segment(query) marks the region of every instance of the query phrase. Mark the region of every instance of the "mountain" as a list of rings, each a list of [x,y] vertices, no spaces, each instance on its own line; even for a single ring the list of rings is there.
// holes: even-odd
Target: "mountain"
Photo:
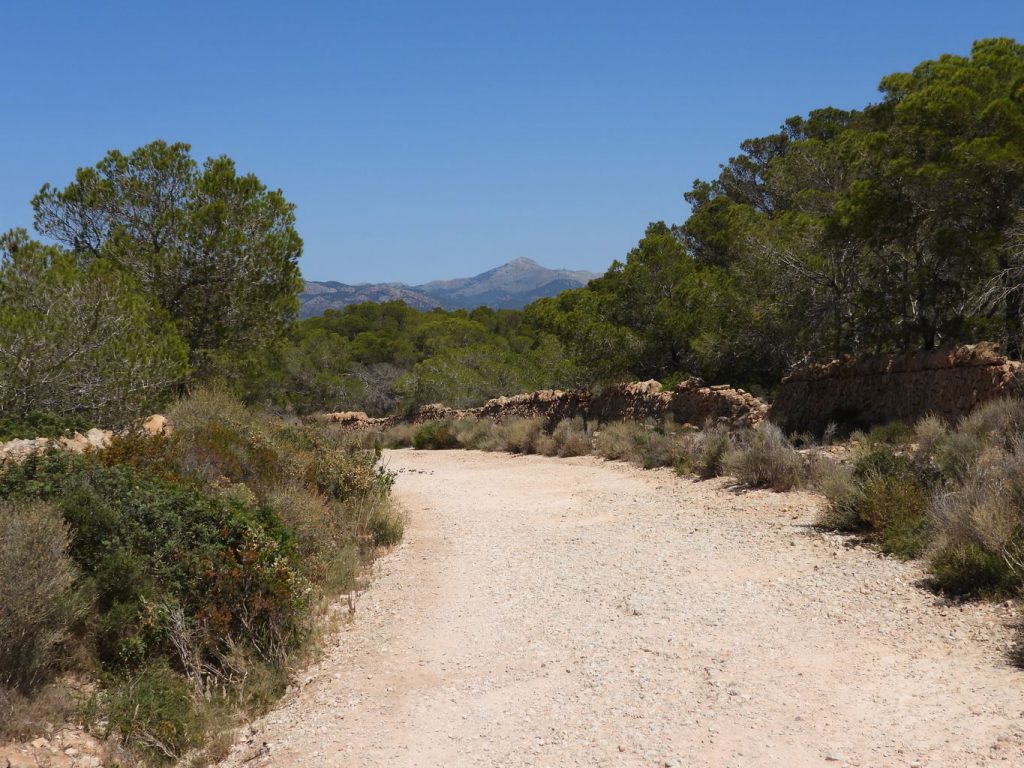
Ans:
[[[528,258],[518,258],[508,263],[470,278],[434,281],[421,285],[411,286],[401,283],[366,284],[352,285],[332,281],[324,282],[306,281],[304,291],[300,296],[300,317],[320,316],[326,309],[340,309],[350,304],[369,302],[403,301],[411,307],[424,310],[440,307],[447,309],[472,309],[482,305],[498,309],[518,309],[539,298],[556,295],[562,291],[583,285],[599,275],[591,272],[549,269]]]

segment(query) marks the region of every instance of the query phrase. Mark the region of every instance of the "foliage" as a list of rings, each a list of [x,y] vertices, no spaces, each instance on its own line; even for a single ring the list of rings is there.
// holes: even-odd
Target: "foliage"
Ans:
[[[92,425],[84,417],[72,415],[66,416],[44,411],[30,411],[21,416],[5,415],[0,417],[0,442],[21,438],[26,438],[30,439],[39,437],[54,438],[69,436],[76,432],[86,432]]]
[[[589,428],[581,416],[570,419],[564,419],[557,424],[551,433],[553,453],[561,457],[567,457],[589,455],[593,449],[593,441]]]
[[[587,383],[626,378],[669,378],[685,370],[712,380],[772,388],[792,365],[851,352],[930,349],[939,345],[997,337],[1016,355],[1022,338],[1021,305],[1024,281],[1024,108],[1018,89],[1024,70],[1024,47],[1009,39],[975,42],[969,57],[945,56],[882,79],[883,102],[853,111],[826,108],[786,120],[777,134],[746,140],[714,181],[696,181],[687,198],[693,212],[681,226],[652,223],[634,250],[588,286],[531,304],[525,314],[541,328],[558,336]]]
[[[460,447],[459,440],[450,422],[432,422],[425,424],[417,429],[413,438],[413,446],[417,449],[447,450]]]
[[[163,760],[179,760],[190,748],[199,744],[206,732],[200,712],[193,702],[192,693],[185,680],[161,660],[147,665],[128,678],[115,684],[106,695],[106,711],[108,715],[108,728],[126,742],[140,746],[152,756]]]
[[[767,487],[779,491],[787,491],[799,486],[804,481],[804,462],[802,457],[792,446],[781,430],[771,422],[764,422],[750,435],[747,444],[733,449],[723,457],[724,471],[733,475],[742,483],[752,488]]]
[[[29,241],[23,233],[15,232],[2,236],[0,266],[0,413],[17,420],[28,420],[31,413],[48,412],[77,423],[81,420],[115,426],[142,415],[162,402],[186,374],[186,349],[172,325],[138,291],[135,281],[101,258],[82,267],[73,255]]]
[[[69,641],[72,625],[82,617],[87,603],[79,586],[77,567],[68,555],[70,539],[68,527],[58,512],[46,504],[30,501],[15,503],[0,501],[0,689],[7,687],[30,692],[59,668],[63,646]]]
[[[76,657],[67,661],[70,669],[103,671],[108,689],[96,698],[92,720],[108,721],[116,733],[151,756],[174,757],[204,736],[209,711],[263,703],[283,690],[290,658],[309,636],[311,612],[317,597],[356,587],[364,565],[378,547],[394,545],[402,536],[405,520],[389,499],[394,476],[375,467],[380,452],[347,445],[314,424],[297,426],[244,407],[221,390],[204,388],[171,408],[177,430],[171,435],[124,434],[106,450],[79,455],[50,451],[0,469],[0,670],[16,667],[32,697],[42,681],[68,657],[64,636],[73,634]],[[22,626],[18,644],[7,643],[7,618]],[[24,528],[21,510],[33,521],[50,519],[51,528]],[[92,598],[88,613],[77,623],[86,594]],[[20,680],[0,676],[1,687]],[[16,664],[8,658],[10,646],[17,650]]]
[[[86,267],[96,262],[109,263],[133,278],[148,298],[172,319],[189,350],[195,373],[206,376],[223,364],[223,359],[260,348],[277,339],[298,310],[297,295],[302,285],[297,263],[303,245],[294,228],[294,208],[279,191],[268,190],[254,175],[239,175],[232,160],[225,156],[207,159],[202,167],[191,157],[188,144],[155,141],[126,154],[112,150],[94,167],[78,168],[74,181],[62,190],[46,184],[33,200],[36,230],[72,251]]]

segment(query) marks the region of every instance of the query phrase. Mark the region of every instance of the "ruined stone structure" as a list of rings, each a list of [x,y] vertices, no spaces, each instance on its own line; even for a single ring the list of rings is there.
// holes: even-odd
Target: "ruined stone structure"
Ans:
[[[1023,364],[1000,355],[994,343],[979,344],[929,352],[882,355],[858,358],[848,357],[797,370],[782,381],[768,416],[788,431],[821,432],[831,421],[841,426],[863,428],[897,420],[912,422],[932,413],[952,422],[983,402],[1004,396],[1021,394],[1024,385]]]

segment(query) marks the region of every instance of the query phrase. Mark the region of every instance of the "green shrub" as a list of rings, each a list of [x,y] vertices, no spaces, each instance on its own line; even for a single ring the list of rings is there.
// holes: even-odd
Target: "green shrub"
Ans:
[[[926,457],[931,456],[938,445],[947,438],[949,431],[945,422],[939,416],[931,415],[920,420],[914,427],[914,439],[918,446],[919,452]]]
[[[189,749],[200,744],[205,734],[203,719],[193,702],[192,693],[186,681],[163,661],[157,661],[147,665],[126,680],[116,682],[106,693],[104,705],[110,730],[131,747],[140,748],[152,758],[164,762],[179,760]]]
[[[830,461],[824,460],[815,464],[812,480],[813,484],[826,498],[828,503],[819,514],[817,522],[823,528],[844,532],[859,532],[864,530],[864,524],[860,516],[860,511],[864,503],[862,484],[855,477],[851,467],[835,464]]]
[[[375,507],[369,519],[369,529],[375,546],[389,547],[398,544],[404,535],[405,522],[403,516],[390,505],[381,504]]]
[[[902,421],[894,421],[886,424],[877,426],[870,430],[866,437],[866,441],[870,445],[884,444],[889,445],[903,445],[912,441],[915,434],[914,427]]]
[[[332,447],[318,447],[313,453],[305,474],[308,482],[327,497],[341,501],[370,493],[382,479],[376,467],[378,456],[375,452]]]
[[[0,442],[21,438],[31,439],[40,437],[55,438],[71,435],[76,432],[84,432],[97,425],[91,424],[82,416],[69,415],[40,411],[31,411],[20,417],[9,415],[0,415]]]
[[[1024,400],[1016,398],[1001,398],[983,404],[972,411],[969,415],[962,419],[958,427],[958,432],[976,437],[986,444],[1000,447],[1008,451],[1024,434]]]
[[[708,479],[722,475],[725,471],[725,458],[733,446],[733,439],[728,429],[719,425],[708,425],[703,431],[692,436],[693,442],[691,452],[687,461],[689,470],[702,479]]]
[[[268,509],[208,495],[194,487],[167,482],[128,466],[105,467],[94,455],[72,455],[52,451],[0,469],[0,498],[37,498],[52,503],[76,532],[69,553],[83,573],[88,576],[97,591],[97,652],[106,665],[131,668],[148,658],[168,653],[159,617],[154,616],[153,605],[180,605],[188,615],[200,618],[209,625],[212,637],[250,642],[270,655],[281,652],[297,629],[307,590],[293,563],[294,544],[278,518]]]
[[[455,431],[459,445],[468,450],[486,450],[490,451],[503,450],[497,434],[497,426],[491,419],[465,419],[454,422],[452,426]]]
[[[938,537],[930,568],[939,587],[957,595],[1003,594],[1024,586],[1024,565],[1021,555],[1024,550],[1024,454],[994,449],[986,453],[986,459],[973,467],[964,483],[956,489],[940,494],[932,506],[932,518]]]
[[[318,582],[326,580],[329,565],[335,551],[346,544],[351,536],[350,525],[341,512],[342,505],[332,502],[323,495],[296,481],[271,488],[267,495],[267,503],[293,535],[303,569],[309,577]]]
[[[997,597],[1012,594],[1020,582],[1002,557],[987,550],[976,542],[968,539],[948,542],[936,550],[929,560],[929,572],[937,588],[951,596],[968,597],[986,596]]]
[[[420,427],[415,433],[413,440],[413,446],[419,450],[446,450],[455,449],[460,447],[458,438],[450,422],[430,422]]]
[[[382,432],[380,436],[380,441],[384,447],[395,449],[413,447],[413,439],[419,427],[411,424],[398,424]]]
[[[794,449],[777,426],[766,422],[755,430],[747,446],[734,448],[724,457],[724,464],[727,472],[749,487],[768,487],[778,491],[788,491],[800,485],[804,478],[804,464],[802,456]]]
[[[297,428],[288,428],[283,424],[246,407],[224,390],[213,388],[201,388],[169,407],[168,416],[174,427],[173,445],[177,460],[176,472],[209,485],[231,482],[243,482],[257,486],[275,483],[283,476],[290,476],[300,472],[302,454],[313,447],[307,435]]]
[[[928,516],[929,495],[927,489],[911,475],[898,475],[874,475],[862,479],[859,503],[857,509],[858,519],[866,530],[875,532],[879,547],[885,552],[905,558],[918,557],[927,545],[929,533]]]
[[[87,605],[78,581],[78,570],[68,554],[70,540],[68,527],[57,511],[47,504],[36,501],[10,502],[0,501],[0,687],[16,688],[23,692],[32,691],[58,670],[71,627],[84,615]]]

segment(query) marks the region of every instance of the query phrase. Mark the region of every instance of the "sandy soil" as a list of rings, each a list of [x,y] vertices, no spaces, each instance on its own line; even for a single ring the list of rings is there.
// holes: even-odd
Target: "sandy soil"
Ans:
[[[385,457],[399,474],[395,491],[411,516],[405,543],[378,563],[371,588],[358,601],[355,619],[330,638],[322,661],[307,671],[281,706],[244,734],[227,766],[927,766],[1024,765],[1024,675],[1004,660],[1017,612],[1009,605],[950,606],[916,585],[922,575],[917,566],[883,558],[840,537],[820,535],[809,528],[818,500],[809,494],[735,493],[718,480],[702,483],[589,458],[557,459],[462,452],[396,451]]]

